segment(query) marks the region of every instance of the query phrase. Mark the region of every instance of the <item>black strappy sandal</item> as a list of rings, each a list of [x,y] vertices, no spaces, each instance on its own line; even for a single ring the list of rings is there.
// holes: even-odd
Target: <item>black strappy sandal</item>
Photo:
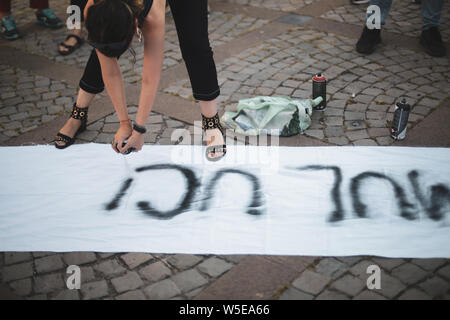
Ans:
[[[76,136],[86,130],[87,125],[88,107],[82,108],[77,107],[75,102],[71,115],[72,118],[77,120],[81,120],[81,125],[73,137],[70,137],[59,132],[58,132],[57,136],[55,140],[55,147],[59,149],[63,149],[68,147],[74,143],[75,141]],[[58,145],[57,141],[61,141],[65,143],[64,145]]]
[[[225,133],[224,129],[220,123],[219,117],[217,112],[216,115],[210,118],[206,117],[202,114],[202,127],[206,134],[206,130],[215,129],[219,129],[224,139],[225,142],[226,140]],[[210,161],[217,161],[221,159],[225,156],[227,150],[226,149],[226,144],[222,144],[224,145],[215,145],[207,147],[206,150],[205,155],[206,153],[206,158]],[[211,155],[215,155],[217,153],[222,153],[222,155],[217,157],[211,157]]]
[[[58,45],[62,46],[67,49],[66,51],[62,51],[62,50],[58,48],[58,51],[60,55],[64,56],[68,55],[72,53],[81,46],[84,42],[84,40],[78,36],[74,34],[68,34],[64,42],[62,42]],[[77,42],[73,46],[65,44],[65,41],[66,41],[71,38],[75,38]]]

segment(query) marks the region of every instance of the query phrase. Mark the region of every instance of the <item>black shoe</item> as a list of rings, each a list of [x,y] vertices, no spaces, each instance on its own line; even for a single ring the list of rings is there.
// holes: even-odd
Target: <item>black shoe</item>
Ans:
[[[437,25],[426,30],[423,30],[420,37],[420,43],[428,54],[435,57],[442,57],[446,55],[446,48],[442,40],[440,32]]]
[[[358,53],[365,54],[371,54],[375,49],[376,45],[378,45],[381,41],[381,35],[380,37],[381,30],[379,29],[374,29],[370,30],[365,26],[361,35],[361,36],[356,45],[356,49]]]
[[[59,149],[63,149],[68,147],[74,143],[77,135],[85,131],[87,126],[88,111],[88,107],[80,108],[76,106],[76,103],[74,103],[73,108],[71,115],[72,118],[81,121],[81,124],[79,128],[76,132],[72,138],[59,132],[57,134],[55,141],[55,147]]]

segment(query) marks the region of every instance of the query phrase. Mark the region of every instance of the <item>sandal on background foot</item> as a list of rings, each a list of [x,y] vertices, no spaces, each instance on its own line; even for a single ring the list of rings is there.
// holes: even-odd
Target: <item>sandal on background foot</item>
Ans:
[[[82,108],[77,107],[75,102],[71,115],[71,118],[81,121],[81,125],[74,135],[73,137],[70,137],[61,133],[59,131],[55,140],[55,147],[59,149],[63,149],[68,147],[74,143],[77,135],[86,130],[87,124],[88,107]],[[62,142],[65,144],[60,144]]]
[[[81,47],[84,42],[84,40],[78,36],[74,34],[70,34],[66,37],[65,41],[60,43],[59,45],[67,49],[68,50],[61,50],[61,48],[58,48],[58,52],[63,56],[69,55],[70,54],[80,47]],[[74,45],[69,45],[65,43],[68,39],[73,38],[76,40],[76,44]]]
[[[225,131],[220,122],[219,116],[217,112],[216,115],[210,118],[206,117],[202,114],[202,127],[206,135],[206,130],[219,129],[225,141],[226,137],[225,136]],[[225,156],[226,152],[226,143],[219,145],[211,145],[207,147],[205,152],[206,158],[210,161],[217,161],[221,159]]]

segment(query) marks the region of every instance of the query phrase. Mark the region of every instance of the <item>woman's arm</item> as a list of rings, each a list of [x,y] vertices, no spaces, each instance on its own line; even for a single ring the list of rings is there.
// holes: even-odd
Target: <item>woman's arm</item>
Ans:
[[[155,98],[161,75],[164,53],[165,23],[165,0],[154,0],[152,7],[143,24],[142,30],[144,41],[144,56],[143,61],[142,84],[138,109],[135,121],[139,126],[144,126],[151,111]],[[133,130],[132,136],[128,140],[127,145],[122,148],[119,145],[119,150],[122,152],[126,151],[128,148],[133,147],[137,150],[141,150],[144,140],[143,135]]]
[[[160,79],[163,61],[164,51],[165,25],[165,0],[155,0],[150,11],[145,20],[142,29],[144,41],[144,56],[143,61],[142,84],[139,106],[135,122],[141,126],[145,125],[148,116],[151,111]]]

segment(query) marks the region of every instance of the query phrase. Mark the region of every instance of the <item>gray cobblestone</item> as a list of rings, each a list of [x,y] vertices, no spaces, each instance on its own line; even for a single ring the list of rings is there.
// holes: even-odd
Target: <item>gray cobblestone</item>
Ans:
[[[112,259],[100,263],[94,266],[94,270],[95,270],[101,273],[106,276],[114,276],[119,275],[125,272],[127,270],[119,264],[116,260]]]
[[[145,296],[142,291],[136,290],[132,291],[130,291],[120,295],[115,298],[117,300],[144,300],[146,299]]]
[[[111,280],[111,282],[118,293],[121,293],[127,291],[134,290],[142,286],[143,286],[144,283],[136,272],[127,272],[125,275]]]
[[[325,290],[325,291],[320,294],[320,295],[316,297],[316,300],[349,300],[349,298],[343,294],[338,292],[329,290]]]
[[[445,259],[413,259],[411,262],[425,270],[430,271],[434,271],[438,268],[445,264],[448,261]]]
[[[3,267],[2,278],[4,282],[9,282],[9,281],[21,279],[29,277],[33,275],[33,271],[32,262],[24,262],[26,263],[22,263]]]
[[[315,295],[319,294],[326,286],[331,280],[328,276],[309,271],[310,270],[305,270],[300,277],[295,280],[292,284],[294,287],[302,291],[310,294]]]
[[[101,280],[99,281],[91,282],[87,283],[82,286],[81,285],[81,290],[83,297],[83,299],[87,300],[94,299],[98,299],[104,297],[108,295],[108,286],[106,281],[105,280]]]
[[[171,279],[166,279],[151,285],[144,290],[145,293],[148,298],[154,300],[162,300],[169,299],[176,296],[181,293],[181,292],[176,285]]]
[[[341,275],[347,271],[347,266],[343,263],[333,258],[325,258],[324,260],[323,258],[315,268],[316,272],[322,275],[324,275],[334,279],[338,278]]]
[[[406,263],[392,270],[391,274],[395,277],[399,279],[404,283],[408,285],[412,285],[420,281],[426,277],[427,276],[427,272],[418,267],[413,264],[409,263]]]
[[[121,258],[128,266],[129,268],[133,269],[138,266],[152,259],[152,255],[143,253],[127,253],[129,254],[122,255]]]
[[[172,277],[173,282],[174,282],[179,289],[183,292],[187,292],[204,285],[207,284],[207,280],[196,271],[197,270],[189,269],[191,270],[184,271]]]
[[[419,287],[423,290],[430,296],[434,298],[439,297],[443,297],[447,292],[450,288],[450,284],[449,283],[438,276],[433,276],[435,277],[430,278],[419,284]]]
[[[401,300],[430,300],[430,298],[428,295],[421,291],[414,288],[413,288],[404,292],[398,299]]]
[[[4,257],[6,266],[7,265],[8,265],[26,261],[30,260],[32,258],[30,253],[28,252],[5,252],[5,256]]]
[[[62,260],[61,255],[51,255],[42,258],[36,259],[34,262],[37,273],[45,273],[61,269],[65,266]]]
[[[313,295],[302,292],[292,287],[289,288],[283,292],[279,299],[282,300],[311,300],[315,297]]]
[[[194,255],[178,254],[171,256],[166,260],[171,264],[181,270],[183,270],[191,267],[199,263],[199,262],[203,259]]]
[[[63,280],[62,275],[58,273],[54,274],[51,274],[40,276],[34,278],[34,292],[37,293],[49,293],[55,291],[55,290],[64,288],[65,284]]]
[[[80,265],[88,263],[93,262],[97,259],[94,253],[90,252],[70,252],[72,253],[68,253],[64,254],[63,258],[67,265]]]
[[[204,261],[200,264],[197,266],[198,270],[212,277],[217,277],[221,275],[233,267],[233,265],[221,259],[216,258],[215,256]]]

